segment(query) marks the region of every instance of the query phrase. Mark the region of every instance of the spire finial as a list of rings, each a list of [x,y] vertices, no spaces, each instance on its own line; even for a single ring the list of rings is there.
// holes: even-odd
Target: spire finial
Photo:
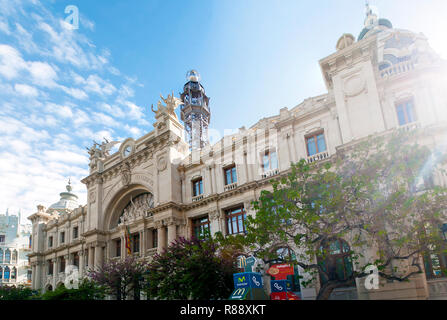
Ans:
[[[70,192],[72,191],[71,180],[71,178],[69,178],[68,185],[66,187],[67,191]]]

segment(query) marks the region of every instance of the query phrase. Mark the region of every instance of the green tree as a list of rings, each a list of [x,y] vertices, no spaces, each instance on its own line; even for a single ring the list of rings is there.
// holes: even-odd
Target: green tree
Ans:
[[[355,284],[355,279],[367,276],[365,269],[370,265],[376,265],[382,278],[399,281],[407,281],[414,275],[423,271],[421,256],[432,250],[445,250],[445,242],[439,228],[446,221],[447,189],[435,186],[425,187],[423,181],[437,168],[445,163],[445,154],[436,150],[432,152],[427,148],[417,144],[417,138],[414,134],[394,133],[379,137],[369,138],[362,142],[336,151],[337,155],[326,162],[308,163],[304,160],[292,165],[290,172],[276,180],[272,180],[273,191],[263,191],[258,200],[253,203],[257,216],[247,218],[247,236],[230,237],[227,241],[244,244],[246,250],[267,261],[277,258],[277,248],[295,249],[295,262],[312,276],[305,284],[315,283],[315,279],[320,279],[320,288],[317,299],[328,299],[334,289]],[[364,255],[370,251],[373,255]]]
[[[37,292],[33,291],[31,288],[23,286],[24,285],[20,285],[16,287],[14,286],[0,286],[0,300],[28,300],[36,296],[37,296]]]
[[[44,293],[41,297],[42,300],[100,300],[104,299],[105,295],[105,289],[94,282],[87,279],[83,279],[80,283],[78,289],[68,289],[63,285],[58,286],[54,291],[48,291]]]
[[[123,260],[111,260],[96,269],[90,270],[88,274],[89,278],[100,286],[104,287],[107,293],[115,296],[117,300],[125,300],[132,294],[134,300],[140,300],[140,293],[144,278],[143,277],[147,271],[148,265],[146,261],[141,261],[133,256],[128,256]]]
[[[155,256],[149,267],[147,276],[148,284],[146,290],[149,297],[157,299],[202,299],[200,300],[224,299],[228,298],[233,289],[233,284],[232,275],[236,272],[234,256],[228,248],[219,249],[217,242],[211,239],[201,240],[194,238],[190,240],[183,238],[179,238],[172,243],[163,253]]]

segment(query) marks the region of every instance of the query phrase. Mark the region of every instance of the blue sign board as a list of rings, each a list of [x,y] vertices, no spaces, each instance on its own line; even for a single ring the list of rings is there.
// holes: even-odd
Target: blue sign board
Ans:
[[[283,292],[290,291],[291,289],[291,285],[290,281],[286,280],[272,280],[271,283],[271,292]]]
[[[262,277],[260,273],[249,272],[246,272],[242,273],[237,273],[233,275],[234,283],[234,287],[235,289],[242,288],[262,288],[263,286]]]

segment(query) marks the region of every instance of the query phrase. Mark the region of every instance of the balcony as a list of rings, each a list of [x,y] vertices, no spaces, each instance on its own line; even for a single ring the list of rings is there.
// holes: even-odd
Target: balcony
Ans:
[[[380,75],[382,79],[388,79],[394,76],[408,72],[414,70],[415,66],[413,60],[408,60],[410,61],[405,61],[391,66],[387,68],[380,71]]]
[[[329,158],[329,153],[330,152],[326,151],[308,157],[307,160],[308,163],[313,163],[315,162],[324,160]]]
[[[237,188],[237,183],[234,183],[230,184],[224,186],[224,191],[228,191],[233,190]]]
[[[417,129],[421,127],[421,124],[418,122],[411,122],[413,123],[409,123],[402,126],[398,127],[398,130],[401,132],[409,132]]]
[[[279,169],[271,169],[273,170],[266,171],[261,174],[261,175],[263,179],[275,176],[279,174]]]
[[[194,196],[192,198],[192,202],[196,202],[200,201],[204,198],[203,193],[202,195]]]

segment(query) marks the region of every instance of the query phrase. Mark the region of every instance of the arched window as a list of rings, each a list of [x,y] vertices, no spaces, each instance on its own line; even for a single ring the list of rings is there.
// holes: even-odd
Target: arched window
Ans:
[[[10,278],[10,270],[8,266],[6,266],[4,270],[4,278],[7,282]]]
[[[17,277],[17,271],[16,267],[13,267],[12,269],[11,276],[11,280],[15,280]]]
[[[11,261],[11,253],[9,249],[8,248],[5,252],[5,263],[10,263]]]
[[[323,284],[331,280],[336,280],[341,281],[348,280],[352,276],[353,272],[353,267],[351,257],[351,251],[349,246],[347,242],[341,239],[336,240],[328,241],[322,244],[320,248],[321,256],[318,257],[318,262],[324,272],[320,272],[320,279],[322,284]]]
[[[0,248],[0,263],[3,263],[3,249]]]
[[[300,277],[299,270],[298,266],[293,264],[296,260],[296,256],[293,250],[291,250],[287,247],[281,247],[276,250],[277,257],[278,258],[271,261],[270,260],[270,265],[275,264],[286,263],[284,262],[289,263],[293,265],[294,270],[294,274],[292,275],[288,275],[287,278],[291,285],[291,291],[296,293],[301,292],[300,282],[299,281]]]
[[[3,269],[0,265],[0,281],[3,277]]]
[[[145,216],[147,211],[148,210],[154,207],[154,196],[150,193],[146,192],[141,194],[134,198],[131,198],[129,203],[125,207],[122,212],[119,218],[118,223],[128,222],[129,221],[135,219],[139,216]]]
[[[17,250],[14,250],[12,256],[12,263],[17,263],[17,254],[18,256]]]

